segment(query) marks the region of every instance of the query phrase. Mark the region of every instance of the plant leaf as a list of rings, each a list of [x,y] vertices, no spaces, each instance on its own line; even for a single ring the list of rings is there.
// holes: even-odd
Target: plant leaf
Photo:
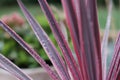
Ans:
[[[107,52],[108,40],[110,27],[111,22],[112,10],[112,4],[113,6],[112,0],[109,1],[108,13],[106,25],[103,38],[101,45],[102,61],[102,67],[103,71],[102,69],[103,73],[103,80],[106,80],[106,76],[107,68],[106,70],[107,66],[107,55],[108,57]]]
[[[119,76],[120,75],[120,64],[119,64],[119,67],[118,67],[117,73],[115,74],[115,78],[116,80],[120,80],[120,76]],[[119,62],[120,63],[120,62]]]
[[[74,8],[75,7],[76,16],[78,25],[79,37],[79,41],[81,53],[81,61],[78,55],[77,58],[78,56],[78,59],[79,65],[81,69],[81,73],[83,77],[83,80],[88,80],[87,68],[86,70],[85,68],[86,60],[85,62],[86,58],[85,60],[85,54],[84,56],[83,50],[81,46],[83,45],[82,35],[82,31],[81,26],[82,28],[81,15],[80,6],[79,1],[81,0],[74,0],[74,6],[75,4]]]
[[[68,38],[67,29],[63,21],[61,21],[59,22],[60,28],[64,36],[66,41],[68,42]]]
[[[22,72],[23,71],[19,68],[9,60],[1,54],[0,55],[0,65],[2,68],[3,69],[14,75],[15,77],[21,80],[32,80],[29,76]]]
[[[61,0],[62,2],[63,8],[66,16],[66,20],[68,25],[68,30],[69,28],[70,33],[74,48],[75,52],[77,56],[78,61],[80,68],[79,76],[81,80],[82,79],[81,68],[82,70],[80,63],[81,65],[81,56],[79,42],[79,35],[77,21],[75,11],[75,9],[74,5],[75,7],[73,0]]]
[[[60,80],[57,74],[51,70],[51,69],[46,63],[38,54],[39,53],[35,52],[35,50],[30,47],[18,34],[17,35],[15,31],[14,31],[8,26],[1,21],[0,20],[0,25],[5,31],[9,33],[11,37],[15,39],[26,51],[38,62],[48,73],[52,79],[59,80]]]
[[[116,42],[114,50],[114,55],[109,69],[107,76],[107,80],[117,80],[117,76],[119,78],[120,67],[119,69],[120,65],[120,33],[119,31],[118,40]],[[118,78],[118,80],[119,80],[119,79]]]
[[[39,41],[43,47],[46,52],[46,53],[50,59],[52,61],[53,65],[58,73],[62,80],[70,80],[70,78],[64,63],[62,62],[64,62],[62,58],[61,56],[60,58],[60,55],[53,44],[50,40],[45,32],[42,28],[37,22],[37,20],[36,22],[34,18],[33,18],[25,7],[20,0],[18,0],[19,5],[28,21],[32,28]]]
[[[82,58],[81,56],[82,65],[83,67],[82,68],[83,80],[101,80],[102,75],[101,58],[100,45],[100,41],[99,28],[97,18],[96,5],[96,1],[94,0],[77,0],[75,1],[76,5],[76,10],[77,20],[79,24],[78,23],[79,30],[80,46],[81,54]]]
[[[60,29],[59,25],[58,25],[56,20],[55,19],[51,10],[47,2],[45,1],[47,0],[38,0],[39,3],[43,11],[47,18],[50,25],[50,27],[57,41],[58,45],[59,45],[62,52],[65,60],[68,66],[68,67],[70,70],[72,74],[72,76],[76,77],[76,79],[74,80],[77,80],[79,76],[79,70],[77,66],[76,62],[68,45],[68,44],[65,39]]]

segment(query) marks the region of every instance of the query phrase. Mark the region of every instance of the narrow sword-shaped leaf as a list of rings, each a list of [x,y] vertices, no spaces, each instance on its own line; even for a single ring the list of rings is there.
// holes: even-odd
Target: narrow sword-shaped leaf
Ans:
[[[60,46],[61,49],[63,53],[64,57],[65,60],[68,65],[68,66],[70,70],[74,77],[75,76],[79,74],[77,73],[79,70],[76,63],[74,58],[73,57],[72,53],[68,45],[68,44],[65,39],[62,33],[63,32],[61,32],[56,20],[55,19],[51,10],[46,1],[47,0],[38,0],[40,5],[48,20],[52,31],[54,34],[59,46]]]
[[[101,48],[100,37],[99,28],[97,15],[97,11],[96,0],[85,0],[88,2],[86,3],[87,9],[88,13],[89,11],[89,16],[88,16],[90,23],[90,25],[92,29],[93,30],[89,32],[91,32],[93,36],[92,41],[93,43],[92,44],[94,45],[94,49],[95,51],[96,49],[96,53],[94,50],[94,54],[92,55],[95,55],[95,61],[96,69],[95,67],[96,71],[96,74],[97,80],[101,80],[102,78],[102,65],[101,52]]]
[[[106,74],[107,68],[106,70],[107,66],[107,55],[108,57],[107,52],[108,40],[110,27],[111,22],[112,10],[112,3],[113,5],[112,0],[109,0],[108,14],[107,19],[106,25],[103,38],[101,45],[102,61],[102,66],[103,76],[103,80],[106,80],[106,76],[107,72]]]
[[[29,76],[22,72],[23,71],[19,68],[9,60],[1,54],[0,55],[0,64],[2,68],[12,74],[17,78],[21,80],[32,80]]]
[[[120,75],[120,64],[119,65],[116,75],[115,75],[115,78],[116,80],[120,80],[120,76],[119,76]],[[119,62],[120,63],[120,62]]]
[[[53,44],[50,40],[47,35],[42,28],[37,22],[30,14],[23,4],[20,0],[18,0],[18,3],[24,14],[32,28],[39,41],[43,47],[46,52],[46,53],[50,59],[52,61],[53,65],[58,73],[62,80],[70,80],[70,78],[64,63],[62,62],[64,62],[62,58],[61,56],[60,58],[60,55]]]
[[[79,39],[80,37],[79,41],[81,53],[81,62],[79,59],[79,66],[81,66],[81,73],[83,77],[83,80],[87,80],[88,79],[87,70],[86,71],[85,66],[86,62],[85,64],[86,61],[85,56],[83,50],[84,49],[80,46],[83,45],[82,34],[82,28],[81,30],[82,25],[81,18],[81,14],[80,7],[79,0],[73,0],[75,7],[74,5],[77,19],[78,26],[79,36]]]
[[[76,18],[80,18],[77,20],[81,22],[81,24],[78,24],[79,28],[80,42],[81,42],[80,46],[82,51],[83,60],[82,60],[84,64],[82,65],[84,65],[84,69],[82,69],[86,71],[82,71],[86,73],[83,74],[85,80],[89,80],[93,79],[91,78],[93,74],[93,73],[94,72],[89,70],[93,68],[91,66],[90,68],[91,62],[90,56],[92,55],[88,54],[88,51],[90,53],[89,43],[88,39],[89,40],[87,35],[88,33],[87,32],[87,28],[88,24],[87,26],[88,23],[86,11],[85,5],[85,1],[81,0],[77,0],[77,3],[79,7],[80,12],[79,10],[79,17]]]
[[[75,7],[79,7],[79,10],[81,11],[76,11],[78,21],[82,22],[79,25],[78,23],[79,27],[79,31],[80,39],[79,39],[80,41],[78,42],[81,42],[80,47],[82,51],[83,60],[81,61],[83,61],[84,69],[83,69],[85,73],[85,74],[83,73],[84,79],[87,80],[100,80],[97,78],[100,78],[100,71],[96,70],[99,69],[100,69],[101,62],[100,64],[100,61],[99,63],[100,59],[98,59],[100,55],[100,54],[99,50],[100,52],[100,44],[99,46],[100,42],[99,41],[98,42],[96,38],[97,36],[99,40],[99,29],[97,22],[95,21],[97,17],[96,12],[96,6],[97,5],[93,4],[94,6],[95,7],[91,6],[93,2],[94,3],[95,3],[95,1],[89,0],[90,1],[86,0],[87,1],[81,0],[76,0],[76,2],[78,6]],[[86,4],[89,4],[90,11],[88,8],[88,5]],[[95,19],[93,15],[93,13],[95,15]],[[98,35],[93,35],[96,34]],[[91,10],[92,8],[92,12]],[[97,30],[98,32],[96,32]],[[97,47],[98,45],[99,47]],[[98,54],[99,51],[99,55]],[[96,27],[98,28],[95,28]]]
[[[63,8],[66,16],[66,20],[68,25],[68,29],[69,29],[72,40],[73,44],[75,48],[74,47],[76,53],[77,52],[78,54],[79,50],[78,52],[79,48],[79,38],[78,34],[79,36],[78,31],[75,31],[79,29],[77,29],[78,27],[77,28],[77,23],[76,19],[77,21],[74,9],[72,4],[72,0],[61,0],[62,2]],[[79,55],[80,55],[80,54],[79,53]]]
[[[70,33],[74,48],[75,52],[77,56],[78,61],[80,68],[80,72],[78,73],[79,75],[78,76],[76,75],[79,79],[79,76],[81,80],[82,79],[81,68],[82,70],[81,65],[81,56],[80,52],[79,39],[78,27],[77,22],[76,16],[74,8],[74,4],[73,6],[74,2],[71,1],[73,0],[61,0],[62,2],[63,8],[66,16],[66,20],[68,25],[68,30],[69,28]]]
[[[15,39],[26,51],[38,62],[48,73],[52,79],[56,80],[60,80],[57,74],[51,70],[51,69],[46,63],[38,54],[39,53],[35,52],[35,50],[30,47],[18,34],[17,35],[15,31],[14,31],[9,27],[1,21],[0,20],[0,25],[5,31],[9,33],[11,37]]]
[[[90,30],[90,33],[92,33],[93,38],[89,37],[91,38],[91,42],[89,43],[93,43],[89,45],[94,45],[92,46],[94,47],[91,46],[91,48],[94,48],[92,49],[94,50],[90,49],[94,52],[91,52],[95,54],[93,54],[95,58],[96,59],[92,61],[96,61],[94,63],[95,66],[96,64],[96,71],[97,75],[96,73],[97,77],[95,77],[99,80],[101,80],[102,76],[102,70],[101,59],[101,55],[100,42],[100,38],[99,29],[97,16],[96,5],[96,1],[94,0],[86,0],[87,12],[88,10],[87,14],[88,13],[89,24],[90,22],[89,26],[91,26],[89,30]],[[78,15],[77,19],[78,18],[80,18],[79,15],[80,15],[80,11],[79,11],[77,3],[79,2],[76,0],[74,0],[76,4],[75,3],[76,7],[76,12]],[[79,22],[82,20],[78,19],[79,25],[78,23],[79,27],[81,27],[81,23]],[[82,42],[83,41],[80,41],[80,45]],[[81,32],[83,31],[79,31]],[[83,33],[79,33],[81,34]]]
[[[100,33],[98,21],[97,13],[97,9],[96,0],[91,0],[93,1],[89,0],[89,5],[91,6],[88,6],[90,10],[91,14],[90,13],[91,17],[92,21],[93,21],[94,27],[94,33],[96,41],[96,45],[98,46],[96,46],[98,50],[97,49],[98,53],[98,56],[100,60],[101,63],[101,46],[100,42],[101,44],[100,39]]]
[[[114,77],[114,79],[117,80],[117,76],[118,78],[120,75],[119,76],[120,70],[120,47],[118,52],[118,54],[119,52],[118,57],[116,61],[115,67],[113,73],[112,77],[113,75]]]
[[[68,38],[67,29],[64,22],[62,21],[59,22],[60,28],[61,30],[64,35],[66,41],[68,41]]]

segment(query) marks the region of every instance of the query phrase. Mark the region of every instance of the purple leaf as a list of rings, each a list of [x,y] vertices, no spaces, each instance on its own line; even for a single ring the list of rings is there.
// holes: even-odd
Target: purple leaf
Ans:
[[[82,79],[81,69],[82,69],[80,65],[81,63],[81,59],[80,54],[81,56],[80,52],[79,39],[79,35],[77,21],[74,8],[74,2],[71,1],[73,0],[61,0],[62,2],[63,8],[66,16],[66,20],[68,25],[68,30],[69,28],[70,33],[74,48],[75,52],[77,56],[80,68],[80,72],[79,75],[81,76],[78,76]]]
[[[70,79],[69,75],[66,68],[65,69],[65,64],[62,62],[64,62],[62,58],[61,59],[60,55],[53,44],[50,40],[45,32],[41,27],[30,14],[22,3],[20,1],[18,2],[24,14],[32,28],[39,41],[43,47],[51,61],[52,61],[53,65],[61,78],[61,79],[68,80]]]
[[[107,66],[107,55],[108,57],[107,53],[108,41],[110,27],[112,14],[112,7],[113,5],[112,0],[109,1],[108,13],[106,25],[103,38],[101,45],[102,61],[102,67],[103,71],[102,69],[103,73],[103,80],[106,80],[106,76],[107,68],[106,70]]]
[[[79,29],[79,33],[80,39],[79,38],[81,53],[82,51],[81,56],[82,56],[81,59],[83,68],[82,69],[83,79],[88,80],[101,80],[102,76],[100,75],[102,75],[101,60],[100,44],[99,29],[97,18],[96,7],[96,1],[94,0],[78,0],[74,1],[76,2],[76,10],[79,10],[77,11],[76,11],[77,19],[79,24],[78,25]]]
[[[56,21],[50,8],[46,1],[47,0],[38,0],[41,7],[47,18],[50,25],[50,27],[56,39],[59,46],[60,46],[60,50],[61,49],[65,60],[68,66],[68,67],[70,70],[72,74],[72,75],[76,80],[79,79],[80,74],[79,76],[79,70],[76,63],[74,58],[73,57],[72,53],[68,45],[68,44],[65,39],[61,31],[60,32],[60,28],[58,24],[57,25],[57,21]]]
[[[9,33],[11,37],[15,39],[26,51],[38,62],[48,73],[52,79],[59,80],[60,80],[57,74],[51,70],[51,69],[45,62],[38,54],[39,53],[35,52],[35,50],[30,47],[18,34],[17,35],[15,31],[14,31],[9,27],[1,21],[0,20],[0,25],[5,31]]]
[[[34,18],[33,18],[25,7],[20,0],[18,0],[19,5],[28,21],[32,28],[39,41],[43,47],[46,52],[46,53],[50,59],[52,61],[53,65],[58,73],[62,80],[69,80],[70,78],[66,68],[63,60],[61,56],[60,58],[60,55],[53,44],[50,40],[45,32],[37,22],[37,20],[36,22]]]
[[[3,69],[14,75],[15,77],[21,80],[32,80],[29,76],[22,72],[22,70],[15,65],[9,60],[1,54],[0,55],[0,67],[2,67],[2,69]]]
[[[119,65],[118,69],[115,75],[115,79],[118,80],[120,80],[120,75],[119,77],[120,73],[120,64]],[[120,60],[119,62],[120,63]]]
[[[120,68],[119,70],[120,64],[120,33],[119,31],[118,40],[116,42],[114,51],[114,55],[109,69],[107,76],[107,80],[117,80],[117,75],[119,77]],[[118,78],[118,80],[119,80],[119,79]]]
[[[60,28],[64,36],[66,41],[68,41],[68,38],[67,29],[63,21],[61,21],[59,22]]]

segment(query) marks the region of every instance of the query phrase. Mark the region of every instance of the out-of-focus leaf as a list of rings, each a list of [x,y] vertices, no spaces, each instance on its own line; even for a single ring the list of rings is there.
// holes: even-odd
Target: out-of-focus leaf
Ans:
[[[107,76],[107,78],[105,79],[109,80],[119,80],[120,72],[120,31],[118,37],[118,38],[115,45],[114,50],[114,55],[112,59],[111,66],[110,64],[109,70]],[[118,79],[117,78],[118,76]]]
[[[57,72],[61,78],[61,79],[65,80],[69,80],[70,78],[66,68],[63,60],[60,56],[60,55],[53,44],[50,40],[46,33],[45,32],[42,28],[32,16],[31,14],[30,16],[30,14],[23,4],[20,0],[18,0],[19,5],[24,14],[32,28],[39,41],[44,49],[49,58],[53,64],[53,65],[55,68]]]
[[[26,51],[38,62],[49,74],[51,77],[52,78],[57,80],[58,79],[59,80],[57,74],[56,76],[55,71],[54,73],[51,69],[46,63],[38,54],[35,50],[30,47],[19,35],[8,26],[1,21],[0,20],[0,25],[5,31],[9,33],[11,37],[15,39]]]
[[[5,70],[12,74],[17,78],[21,80],[32,80],[29,76],[28,78],[28,74],[27,76],[25,73],[23,73],[21,69],[20,69],[10,61],[5,57],[1,54],[0,55],[0,66]]]
[[[107,69],[107,61],[108,51],[107,53],[108,40],[110,27],[112,14],[112,7],[113,5],[112,0],[109,0],[108,14],[107,19],[106,25],[103,38],[101,45],[102,61],[102,68],[103,70],[102,69],[103,73],[102,77],[103,75],[103,80],[106,80],[106,76],[107,72],[106,74],[107,70],[106,67]]]
[[[54,17],[52,12],[46,0],[38,0],[39,3],[43,11],[46,16],[46,18],[47,18],[50,25],[50,27],[53,33],[58,44],[59,45],[62,52],[65,60],[69,68],[70,72],[71,72],[73,77],[75,78],[73,79],[79,79],[79,70],[77,66],[76,62],[72,54],[72,52],[69,47],[67,41],[66,42],[64,35],[63,37],[62,31],[61,31],[59,26],[56,20],[55,21],[55,17]]]

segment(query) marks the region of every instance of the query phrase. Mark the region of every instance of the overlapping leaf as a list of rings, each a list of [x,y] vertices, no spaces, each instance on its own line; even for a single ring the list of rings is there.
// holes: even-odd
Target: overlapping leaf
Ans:
[[[110,28],[111,21],[112,15],[112,7],[113,5],[112,0],[109,1],[108,13],[107,20],[104,33],[103,39],[101,45],[102,61],[102,67],[103,71],[102,69],[103,73],[103,80],[107,79],[106,78],[106,76],[107,72],[106,74],[107,70],[106,67],[107,69],[107,55],[108,57],[107,53],[108,41],[108,40]]]
[[[0,20],[0,25],[5,31],[9,33],[11,37],[12,37],[25,49],[37,62],[47,71],[51,78],[58,80],[59,80],[59,79],[58,75],[51,70],[51,69],[45,62],[38,54],[39,53],[35,52],[35,50],[30,47],[20,36],[15,33],[17,32],[14,31],[9,27],[1,21]]]
[[[60,55],[53,44],[52,43],[45,32],[42,28],[35,20],[29,13],[25,7],[20,0],[18,0],[18,2],[24,14],[32,28],[39,41],[43,47],[46,52],[46,53],[50,59],[52,61],[53,65],[58,73],[62,80],[69,80],[70,78],[66,68],[63,60],[60,56]]]
[[[78,25],[76,25],[80,23],[77,23],[77,20],[75,12],[75,8],[74,1],[72,3],[72,0],[61,0],[62,2],[63,8],[66,16],[66,20],[68,25],[68,30],[69,28],[70,33],[74,48],[75,52],[77,56],[78,62],[80,67],[80,71],[79,74],[81,79],[82,79],[81,68],[82,70],[81,63],[81,58],[80,47],[79,43],[80,45],[79,40],[79,38]]]
[[[66,59],[66,63],[67,63],[70,70],[75,80],[76,78],[76,80],[80,78],[78,77],[80,77],[78,72],[79,70],[76,64],[75,59],[74,59],[71,51],[68,45],[68,44],[65,39],[61,31],[60,32],[59,24],[58,26],[57,22],[54,17],[50,9],[50,8],[47,3],[46,0],[38,0],[41,7],[47,18],[50,25],[52,31],[55,36],[56,40],[57,40],[58,44],[60,47],[63,53],[64,57],[65,61]]]
[[[9,60],[1,54],[0,55],[0,67],[5,70],[12,74],[17,78],[21,80],[33,80],[27,75],[20,69]]]
[[[119,32],[118,38],[115,45],[114,54],[110,67],[107,75],[107,80],[120,80],[116,78],[119,78],[120,70],[120,34]]]
[[[66,15],[66,19],[71,36],[71,37],[78,62],[76,62],[69,47],[67,42],[61,31],[59,26],[53,15],[53,14],[46,0],[38,0],[39,3],[48,20],[51,29],[60,47],[64,57],[65,61],[62,58],[51,41],[49,39],[47,35],[42,28],[37,22],[31,15],[20,0],[17,0],[24,14],[31,26],[33,30],[39,41],[45,50],[48,56],[52,62],[58,74],[58,75],[53,72],[50,68],[44,61],[33,49],[29,47],[27,43],[26,43],[10,28],[2,22],[0,20],[0,26],[1,26],[26,50],[35,58],[37,62],[41,64],[43,68],[45,68],[53,80],[71,80],[73,77],[73,80],[119,80],[120,78],[119,76],[120,72],[120,32],[118,38],[116,42],[113,60],[112,60],[110,68],[106,79],[106,70],[104,65],[106,65],[106,62],[104,63],[102,68],[101,51],[102,51],[103,54],[105,52],[104,47],[106,47],[108,42],[108,36],[110,24],[111,12],[112,10],[110,5],[110,8],[108,18],[108,22],[106,25],[106,31],[102,44],[102,48],[101,50],[100,40],[99,28],[97,16],[96,4],[96,0],[61,0]],[[9,69],[5,68],[4,68],[6,64],[2,63],[1,67],[6,70],[9,71]],[[106,60],[106,54],[103,59],[104,60]],[[67,67],[66,68],[65,62],[67,63]],[[70,71],[71,74],[67,73]]]
[[[77,11],[76,11],[78,24],[79,30],[80,46],[82,58],[81,57],[82,63],[83,69],[82,69],[84,80],[101,80],[102,74],[101,59],[100,44],[99,28],[97,20],[96,5],[96,1],[94,0],[76,0],[76,10],[79,10]]]

